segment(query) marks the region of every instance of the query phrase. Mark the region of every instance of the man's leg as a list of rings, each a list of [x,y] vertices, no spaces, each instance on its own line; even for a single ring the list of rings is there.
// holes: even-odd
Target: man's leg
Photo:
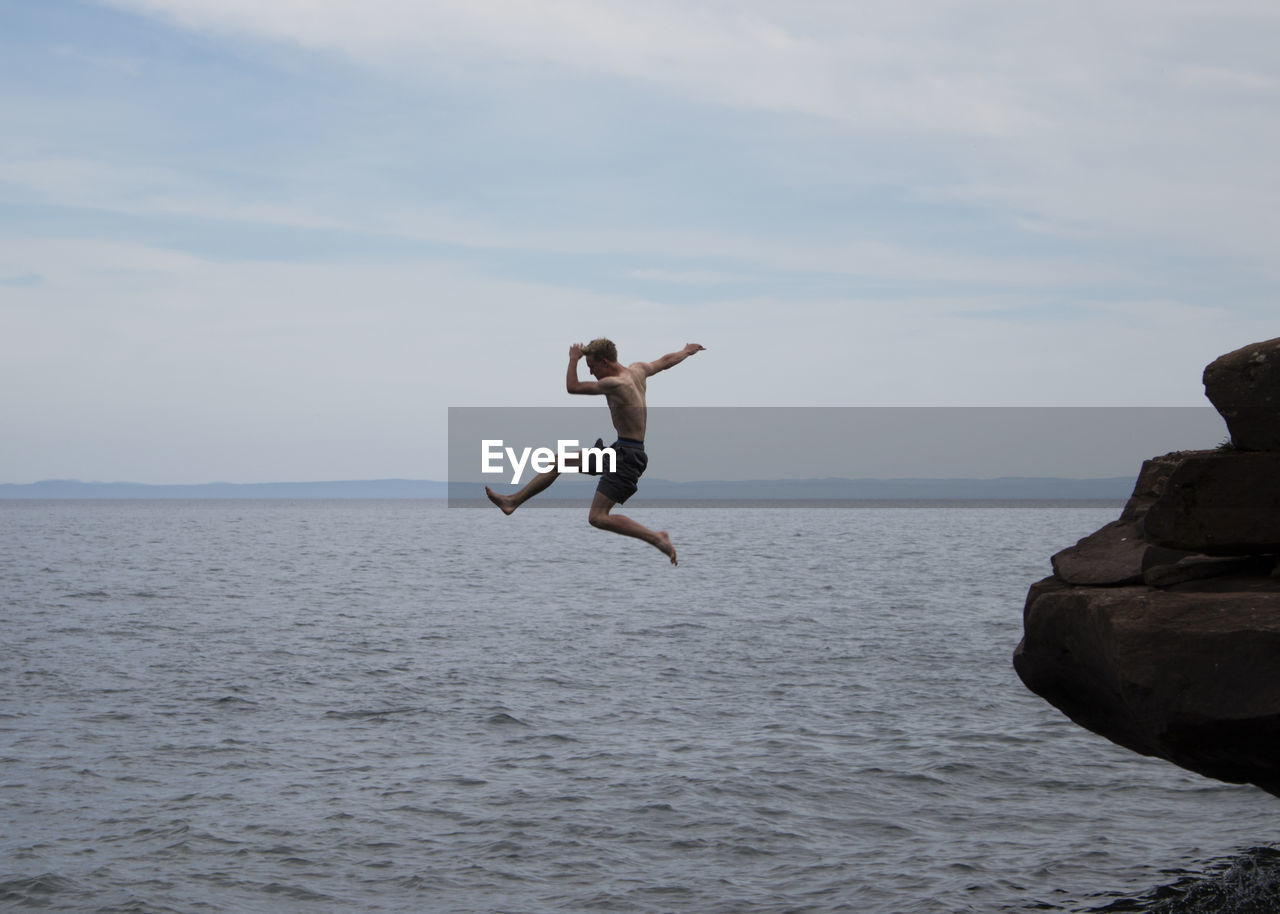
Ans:
[[[597,528],[640,539],[653,545],[668,556],[672,565],[677,565],[677,556],[667,531],[653,531],[624,515],[614,515],[610,513],[616,502],[597,490],[592,503],[589,515],[589,523]]]
[[[559,470],[554,466],[548,471],[537,475],[533,478],[518,492],[508,495],[500,495],[486,485],[485,492],[489,499],[507,515],[511,515],[524,502],[548,488],[560,475]],[[564,463],[566,469],[576,469],[580,459],[577,454],[567,454]]]
[[[559,472],[554,466],[551,470],[537,475],[518,492],[508,495],[500,495],[486,485],[485,491],[489,499],[507,515],[511,514],[522,504],[529,499],[548,488],[558,477]]]

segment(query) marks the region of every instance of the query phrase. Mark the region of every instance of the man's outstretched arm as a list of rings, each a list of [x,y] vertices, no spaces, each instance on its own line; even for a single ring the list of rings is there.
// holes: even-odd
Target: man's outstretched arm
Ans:
[[[646,374],[650,376],[679,364],[691,355],[706,348],[696,343],[688,343],[682,350],[667,354],[656,360],[644,364]]]

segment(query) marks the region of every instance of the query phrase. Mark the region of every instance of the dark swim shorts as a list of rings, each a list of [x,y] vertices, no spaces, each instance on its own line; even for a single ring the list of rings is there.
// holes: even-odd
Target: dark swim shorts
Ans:
[[[587,461],[588,465],[582,470],[590,475],[601,475],[597,490],[617,504],[625,503],[637,491],[639,479],[647,467],[647,456],[644,450],[643,442],[625,438],[620,438],[609,446],[614,450],[616,457],[615,471],[601,473],[600,468],[592,466],[596,461]],[[595,448],[603,447],[603,439],[598,439]],[[608,463],[607,458],[603,463],[607,467]]]

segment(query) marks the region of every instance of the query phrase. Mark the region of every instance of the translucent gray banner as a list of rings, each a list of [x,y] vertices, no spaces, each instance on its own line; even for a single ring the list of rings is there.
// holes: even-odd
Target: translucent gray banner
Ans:
[[[649,461],[635,498],[676,498],[688,500],[823,499],[985,499],[1124,498],[1128,493],[1144,459],[1171,451],[1214,448],[1228,436],[1222,418],[1210,407],[1025,408],[659,407],[648,410],[644,445]],[[559,456],[602,439],[606,446],[616,439],[607,407],[546,408],[456,407],[449,408],[449,499],[451,507],[486,504],[485,485],[503,494],[514,492],[533,478],[540,447],[544,467],[558,463]],[[541,497],[546,502],[590,498],[596,479],[565,471]]]

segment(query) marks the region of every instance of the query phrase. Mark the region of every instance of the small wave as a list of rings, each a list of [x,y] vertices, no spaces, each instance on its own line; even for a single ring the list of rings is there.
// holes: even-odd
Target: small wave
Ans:
[[[309,890],[300,886],[288,885],[277,883],[271,883],[261,887],[263,892],[273,895],[280,895],[294,900],[316,902],[329,901],[333,900],[331,896]]]
[[[688,886],[668,884],[643,887],[633,890],[633,893],[642,896],[692,896],[695,890]]]
[[[413,713],[424,710],[416,707],[405,707],[403,708],[373,709],[360,709],[349,711],[327,711],[324,716],[330,719],[346,720],[351,719],[364,719],[379,718],[390,715]]]
[[[529,725],[506,712],[499,712],[492,715],[487,719],[487,723],[500,726],[513,725],[524,727]]]
[[[578,743],[578,739],[564,734],[554,733],[532,733],[512,738],[512,744],[536,746],[544,744],[563,745]],[[530,756],[529,760],[545,760],[552,757],[545,755]],[[519,726],[528,727],[523,722],[515,721]],[[490,720],[490,723],[499,724],[504,723]]]
[[[710,842],[702,838],[677,838],[670,841],[669,845],[672,849],[681,851],[690,850],[698,850],[710,846]]]
[[[180,914],[179,909],[163,906],[157,906],[151,902],[135,899],[117,904],[110,904],[95,908],[95,914]]]
[[[630,811],[634,813],[650,813],[652,812],[673,813],[677,810],[669,803],[650,803],[636,807]]]
[[[75,883],[71,880],[53,873],[45,873],[36,876],[12,878],[0,882],[0,901],[16,903],[34,902],[38,899],[45,900],[50,896],[77,891]]]

